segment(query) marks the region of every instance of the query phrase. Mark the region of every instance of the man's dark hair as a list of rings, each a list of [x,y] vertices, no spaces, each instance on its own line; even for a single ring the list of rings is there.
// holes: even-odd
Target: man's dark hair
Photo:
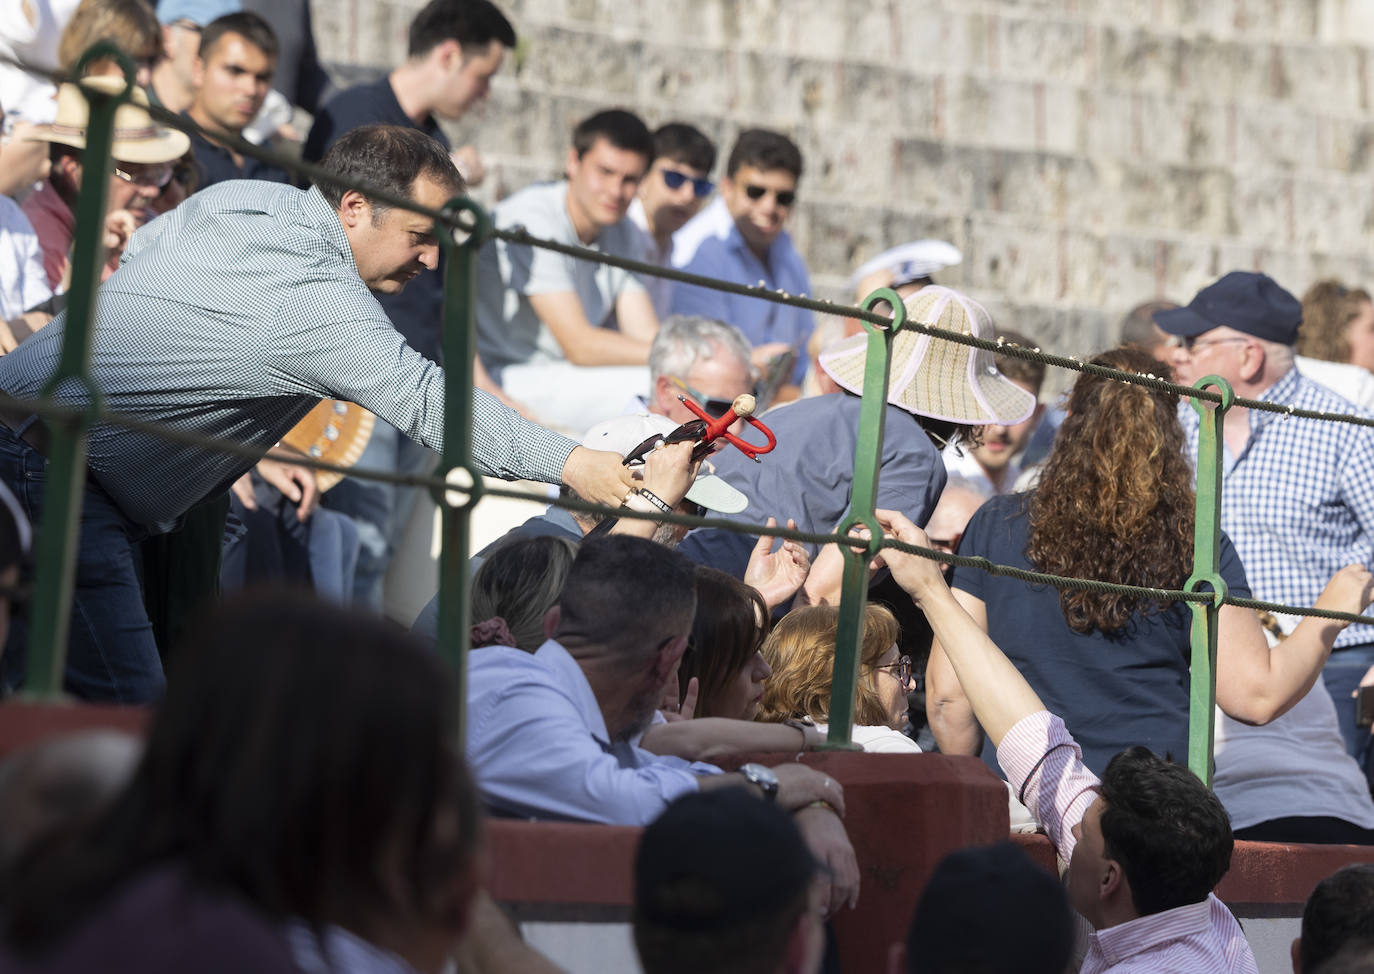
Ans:
[[[655,150],[653,137],[644,122],[634,113],[621,109],[609,109],[594,114],[584,119],[575,127],[572,137],[573,148],[579,158],[583,157],[598,139],[603,139],[615,148],[636,152],[644,156],[646,167],[654,156]]]
[[[1374,864],[1355,864],[1343,868],[1319,882],[1306,902],[1303,914],[1299,952],[1302,969],[1305,973],[1317,971],[1319,966],[1352,946],[1374,949]]]
[[[683,636],[689,633],[696,603],[693,563],[682,555],[652,541],[632,536],[611,535],[584,542],[575,558],[559,600],[560,611],[557,638],[571,637],[606,646],[625,647],[641,654],[655,651],[669,630],[678,629]]]
[[[653,159],[662,158],[679,163],[709,174],[715,166],[717,154],[716,146],[707,136],[694,126],[684,123],[673,122],[660,126],[653,134]]]
[[[402,198],[410,198],[414,182],[423,174],[446,188],[450,197],[465,192],[464,183],[445,148],[433,138],[411,127],[375,124],[350,130],[331,146],[319,165],[338,176],[338,181],[324,179],[318,184],[322,194],[334,208],[339,206],[346,191],[363,184]],[[391,205],[371,198],[366,190],[358,189],[372,204],[375,216]]]
[[[781,169],[790,173],[799,180],[803,171],[803,164],[800,150],[792,140],[780,133],[762,129],[749,129],[739,135],[727,161],[727,175],[733,177],[742,166],[749,166],[764,171]]]
[[[1234,841],[1229,818],[1220,800],[1190,770],[1154,755],[1148,748],[1136,746],[1117,754],[1106,766],[1100,793],[1105,806],[1100,819],[1106,857],[1119,862],[1129,884],[1137,914],[1144,916],[1205,900],[1228,870]]]
[[[227,35],[236,34],[261,51],[274,63],[279,56],[279,44],[276,35],[266,20],[252,11],[241,11],[224,15],[212,21],[202,30],[198,53],[200,59],[206,59],[220,40]]]
[[[1374,943],[1361,941],[1349,945],[1327,960],[1310,970],[1304,966],[1302,974],[1374,974]]]
[[[412,58],[421,57],[446,40],[456,40],[465,53],[482,53],[495,41],[507,48],[515,48],[517,41],[515,30],[503,13],[490,0],[431,0],[411,21],[408,32],[408,56]]]
[[[425,918],[441,908],[450,883],[472,865],[481,826],[475,788],[453,743],[461,716],[452,675],[429,649],[381,620],[316,602],[305,592],[286,592],[230,600],[186,643],[195,649],[172,657],[166,696],[156,712],[141,762],[127,788],[89,826],[22,856],[14,875],[0,877],[0,910],[7,945],[32,953],[58,941],[127,881],[154,867],[176,863],[198,887],[241,897],[275,923],[297,917],[316,930],[334,923],[359,932],[396,917]]]
[[[691,794],[674,802],[644,833],[636,855],[632,922],[636,946],[645,974],[696,974],[707,971],[725,974],[766,974],[777,969],[791,936],[808,905],[810,882],[818,867],[790,816],[739,787]]]
[[[1045,363],[1020,358],[998,352],[993,355],[999,371],[1007,378],[1027,384],[1038,394],[1043,382],[1046,370]],[[1013,343],[1024,348],[1031,349],[1036,347],[1034,340],[1021,333],[1009,330],[1002,330],[998,333],[1008,343]]]
[[[995,845],[956,850],[939,862],[918,902],[907,934],[907,969],[913,974],[1056,974],[1065,969],[1073,947],[1073,916],[1063,885],[1012,842],[1002,842]]]

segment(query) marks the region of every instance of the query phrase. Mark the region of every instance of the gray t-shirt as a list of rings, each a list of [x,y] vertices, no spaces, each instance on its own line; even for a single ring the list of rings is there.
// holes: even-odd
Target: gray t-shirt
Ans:
[[[614,305],[620,294],[645,288],[635,274],[618,268],[581,260],[546,249],[490,240],[479,254],[477,312],[479,353],[487,369],[499,380],[499,372],[508,365],[565,361],[565,357],[556,339],[531,307],[528,295],[573,291],[577,294],[587,319],[594,326],[615,328]],[[581,245],[566,207],[567,181],[529,185],[496,205],[492,217],[497,228],[507,229],[522,226],[533,236],[581,246],[619,257],[641,258],[643,249],[634,226],[626,219],[604,230],[593,244]]]

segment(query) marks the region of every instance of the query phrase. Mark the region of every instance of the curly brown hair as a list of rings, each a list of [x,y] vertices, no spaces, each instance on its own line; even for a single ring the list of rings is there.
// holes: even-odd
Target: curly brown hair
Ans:
[[[838,606],[818,605],[795,609],[779,621],[764,643],[761,652],[773,671],[766,684],[756,721],[781,722],[788,719],[809,717],[820,723],[828,722],[839,611]],[[861,673],[856,690],[854,721],[858,726],[882,726],[890,719],[878,693],[873,667],[899,638],[900,628],[893,613],[887,607],[869,603],[867,607],[860,651]]]
[[[1068,411],[1029,507],[1028,557],[1040,571],[1159,588],[1176,588],[1185,580],[1191,564],[1195,513],[1192,471],[1184,453],[1184,435],[1177,418],[1177,395],[1083,373],[1076,382],[1067,407]],[[1134,613],[1172,604],[1128,595],[1062,590],[1059,599],[1067,623],[1075,632],[1119,634]],[[1127,371],[1170,378],[1172,369],[1137,348],[1123,347],[1096,356],[1091,363]]]
[[[1347,335],[1350,323],[1371,300],[1370,294],[1362,289],[1350,289],[1336,279],[1326,279],[1313,284],[1302,297],[1302,323],[1295,349],[1299,354],[1326,361],[1349,362],[1351,351]]]

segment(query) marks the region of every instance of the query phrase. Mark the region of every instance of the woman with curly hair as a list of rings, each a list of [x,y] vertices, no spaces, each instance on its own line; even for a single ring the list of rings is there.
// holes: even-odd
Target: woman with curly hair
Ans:
[[[766,722],[800,721],[813,723],[824,732],[828,723],[839,609],[834,605],[819,605],[796,609],[783,618],[770,633],[761,650],[773,673],[764,687],[763,701],[757,719]],[[870,603],[866,608],[860,655],[860,673],[856,694],[852,740],[866,751],[905,753],[919,751],[917,744],[901,732],[907,721],[907,693],[911,688],[911,658],[900,655],[898,644],[899,625],[888,608]]]
[[[1041,572],[1165,589],[1181,589],[1192,570],[1195,493],[1174,394],[1084,373],[1075,383],[1064,422],[1035,491],[995,497],[974,514],[958,552]],[[959,566],[951,583],[960,602],[1012,659],[1052,712],[1060,714],[1082,747],[1085,762],[1099,775],[1112,755],[1135,743],[1182,760],[1187,753],[1191,613],[1186,604],[1142,597],[1040,586]],[[1284,713],[1312,687],[1340,625],[1306,618],[1294,631],[1282,652],[1271,655],[1253,611],[1226,605],[1221,610],[1216,682],[1218,706],[1239,721],[1260,724]],[[929,719],[942,753],[977,753],[983,736],[939,642],[934,644],[926,671]],[[1095,357],[1093,364],[1168,378],[1171,370],[1142,351],[1125,347]],[[1227,536],[1221,535],[1220,572],[1233,596],[1250,595],[1244,569]],[[983,757],[996,764],[990,747]]]

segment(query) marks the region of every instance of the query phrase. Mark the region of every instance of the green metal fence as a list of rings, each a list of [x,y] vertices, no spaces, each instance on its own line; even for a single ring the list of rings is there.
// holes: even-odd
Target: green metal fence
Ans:
[[[842,546],[844,565],[838,641],[836,645],[828,747],[850,748],[869,561],[887,547],[1034,583],[1187,602],[1193,614],[1189,764],[1198,776],[1210,784],[1218,613],[1223,603],[1374,624],[1372,618],[1230,597],[1218,571],[1222,425],[1227,409],[1238,406],[1374,427],[1374,420],[1237,398],[1224,380],[1210,376],[1191,387],[942,329],[908,319],[898,295],[884,288],[868,296],[860,308],[711,279],[533,237],[521,229],[497,231],[475,201],[459,197],[437,212],[365,185],[357,187],[375,199],[432,217],[445,254],[444,354],[447,365],[445,445],[439,474],[426,478],[351,467],[350,476],[428,487],[442,508],[439,616],[439,647],[464,685],[469,644],[468,551],[473,507],[482,495],[549,501],[544,495],[484,485],[472,461],[472,367],[474,354],[477,250],[493,236],[678,281],[859,319],[868,337],[865,389],[849,513],[833,534],[770,528],[720,519],[614,511],[615,516],[653,519]],[[1194,570],[1182,590],[1151,589],[1092,579],[1066,578],[912,546],[883,538],[875,513],[892,338],[903,328],[949,341],[1188,396],[1200,415]],[[60,694],[73,584],[74,562],[86,453],[86,431],[93,420],[152,430],[152,425],[105,411],[89,376],[95,296],[101,267],[106,179],[84,179],[78,206],[74,267],[61,360],[46,392],[75,383],[89,391],[89,408],[73,410],[46,398],[22,405],[47,419],[52,430],[47,495],[38,554],[27,694],[51,700]],[[131,96],[128,89],[113,96],[83,87],[92,111],[83,163],[87,173],[108,172],[115,109]],[[323,170],[240,140],[229,140],[236,150],[316,180]],[[253,446],[157,428],[158,435],[254,459],[262,452]],[[117,55],[130,79],[133,66],[110,45],[96,45],[82,61]],[[196,132],[191,121],[154,108],[158,122]],[[563,498],[554,502],[577,511],[606,511],[598,505]],[[323,470],[338,470],[333,465],[291,456],[290,460]],[[850,534],[854,528],[867,528],[867,538]]]

